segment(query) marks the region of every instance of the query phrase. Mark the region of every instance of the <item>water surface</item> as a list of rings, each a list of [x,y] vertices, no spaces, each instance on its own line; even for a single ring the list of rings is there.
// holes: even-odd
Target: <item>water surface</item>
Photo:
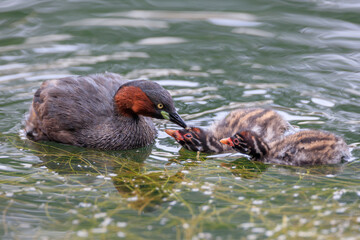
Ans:
[[[5,0],[0,5],[0,168],[1,223],[0,234],[2,239],[110,239],[114,238],[139,239],[283,239],[358,239],[360,232],[360,150],[358,146],[360,126],[360,32],[359,3],[350,0],[342,1],[234,1],[105,1],[99,0],[49,1]],[[23,121],[34,93],[43,80],[72,75],[82,75],[107,71],[119,73],[131,79],[142,78],[157,81],[170,91],[180,114],[191,125],[206,127],[225,116],[231,110],[243,107],[271,107],[278,111],[293,125],[300,128],[322,129],[336,133],[354,146],[352,162],[343,165],[306,168],[277,166],[252,162],[239,154],[199,155],[184,150],[163,132],[165,128],[179,128],[172,123],[155,120],[158,131],[157,143],[147,148],[124,152],[107,152],[85,149],[54,143],[32,143],[22,136]]]

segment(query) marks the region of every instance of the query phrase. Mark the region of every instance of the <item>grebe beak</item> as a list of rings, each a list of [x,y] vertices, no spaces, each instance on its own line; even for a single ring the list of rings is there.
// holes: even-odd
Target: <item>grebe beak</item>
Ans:
[[[221,143],[227,145],[232,146],[230,147],[234,147],[233,140],[232,142],[231,138],[224,138],[220,140]]]
[[[185,123],[177,112],[172,112],[174,113],[169,113],[169,120],[174,123],[184,128],[188,127],[187,126],[186,123]]]

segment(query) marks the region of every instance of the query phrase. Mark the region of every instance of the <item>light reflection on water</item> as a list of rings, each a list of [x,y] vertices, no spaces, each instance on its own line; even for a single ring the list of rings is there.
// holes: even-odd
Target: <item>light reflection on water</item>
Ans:
[[[282,238],[357,238],[359,230],[359,146],[354,144],[353,161],[347,165],[304,168],[266,165],[250,161],[241,154],[198,155],[183,149],[164,133],[165,128],[179,129],[175,124],[158,120],[154,120],[159,132],[155,145],[148,148],[126,152],[103,152],[50,143],[35,144],[18,137],[33,94],[43,80],[71,75],[110,71],[117,72],[131,79],[150,79],[156,81],[169,90],[181,115],[189,124],[207,128],[215,121],[222,120],[230,110],[246,107],[272,107],[299,129],[314,128],[328,130],[344,137],[348,143],[359,143],[359,60],[358,56],[360,23],[357,15],[358,3],[350,1],[339,3],[328,1],[289,1],[272,3],[256,1],[235,2],[203,3],[201,11],[190,2],[186,9],[177,7],[179,2],[161,3],[162,10],[153,8],[161,2],[152,1],[153,6],[141,2],[113,7],[110,2],[96,1],[97,7],[87,1],[73,1],[59,5],[50,1],[4,1],[1,6],[0,47],[0,172],[0,195],[3,200],[0,206],[5,220],[0,234],[6,239],[34,236],[53,239],[94,237],[113,238],[117,237],[175,239]]]

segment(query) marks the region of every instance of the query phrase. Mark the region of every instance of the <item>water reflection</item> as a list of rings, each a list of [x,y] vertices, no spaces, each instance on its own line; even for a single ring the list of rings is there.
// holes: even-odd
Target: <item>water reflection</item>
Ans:
[[[205,127],[222,118],[231,110],[242,107],[271,107],[277,109],[287,120],[304,128],[317,128],[335,132],[345,137],[348,143],[358,142],[359,120],[359,33],[358,1],[297,0],[285,1],[211,1],[189,2],[173,1],[133,1],[129,2],[75,0],[64,2],[33,0],[4,0],[0,8],[0,132],[17,135],[1,137],[0,192],[3,224],[0,233],[4,239],[24,239],[34,236],[40,239],[106,238],[113,239],[120,237],[139,239],[215,239],[242,238],[257,239],[272,238],[355,239],[358,233],[359,217],[359,148],[353,150],[354,160],[347,164],[306,168],[266,165],[233,155],[204,155],[178,150],[178,144],[162,135],[165,123],[155,122],[159,130],[159,136],[152,150],[129,152],[124,155],[114,152],[101,152],[48,143],[43,146],[33,146],[18,137],[17,132],[23,127],[21,120],[28,109],[33,93],[43,80],[78,74],[86,74],[109,71],[118,72],[128,78],[145,78],[157,81],[170,90],[183,117],[198,126]],[[176,128],[170,122],[167,127]]]
[[[182,76],[187,77],[185,76],[202,77],[208,77],[209,75],[208,73],[202,72],[193,72],[185,71],[181,69],[162,69],[154,68],[152,69],[137,69],[132,71],[125,75],[125,77],[130,79],[141,78],[146,78],[146,79],[162,77],[167,77],[171,75],[174,76]]]
[[[59,144],[48,142],[43,144],[27,140],[30,151],[37,155],[42,162],[34,166],[37,167],[45,167],[60,174],[79,174],[96,173],[105,176],[109,174],[116,174],[114,171],[130,162],[141,164],[148,158],[152,150],[153,146],[150,146],[136,150],[107,152],[84,149],[79,147],[69,146],[60,144],[61,148],[59,148]]]
[[[86,65],[91,65],[112,60],[121,61],[127,60],[130,58],[149,58],[148,54],[141,52],[117,52],[108,55],[92,56],[77,56],[70,58],[58,59],[51,62],[44,63],[28,64],[13,64],[3,65],[0,70],[0,74],[6,74],[6,76],[2,77],[1,82],[10,81],[10,80],[27,78],[36,76],[40,73],[36,71],[42,71],[46,70],[59,69],[70,67]]]
[[[71,146],[66,146],[60,150],[55,143],[47,145],[30,142],[31,152],[35,152],[42,162],[33,166],[39,168],[44,167],[61,175],[74,176],[78,175],[81,176],[92,176],[93,178],[87,178],[86,183],[87,187],[91,182],[95,182],[97,178],[105,178],[112,181],[113,186],[128,203],[128,206],[140,212],[144,212],[152,211],[158,206],[166,202],[163,200],[170,195],[175,184],[183,180],[184,174],[180,172],[171,173],[163,169],[152,170],[148,171],[144,162],[149,156],[154,146],[150,146],[135,150],[106,152],[83,149]]]
[[[271,166],[260,162],[257,162],[249,160],[244,158],[239,159],[231,162],[227,162],[221,163],[221,166],[226,169],[227,169],[236,177],[247,179],[254,179],[258,178],[262,174]]]
[[[257,179],[270,168],[275,168],[281,172],[290,172],[291,175],[296,174],[305,176],[322,177],[334,177],[342,172],[347,165],[346,163],[331,165],[309,166],[295,167],[293,166],[268,164],[258,161],[253,161],[246,156],[241,154],[227,153],[223,154],[211,155],[204,153],[198,153],[181,148],[177,157],[170,159],[166,165],[170,165],[175,164],[183,166],[186,168],[200,166],[206,161],[213,159],[221,159],[220,166],[225,169],[231,172],[235,178],[233,179]],[[238,157],[239,154],[240,158],[233,160],[233,159]]]
[[[47,44],[62,41],[68,40],[72,38],[72,36],[67,34],[50,34],[52,35],[37,36],[33,37],[29,37],[25,39],[24,43],[20,44],[13,45],[3,46],[0,47],[0,52],[9,52],[11,51],[22,50],[37,47],[44,46],[44,44]]]
[[[104,15],[108,16],[129,17],[133,18],[148,19],[173,19],[190,21],[191,20],[198,20],[219,19],[228,19],[235,20],[250,21],[254,21],[257,19],[256,16],[248,13],[232,12],[226,12],[204,11],[153,11],[149,10],[145,11],[139,10],[135,10],[133,11],[113,13],[108,13]]]
[[[173,44],[177,44],[187,42],[187,40],[183,38],[175,37],[154,37],[150,38],[147,38],[139,40],[136,44],[141,45],[160,45]]]
[[[157,28],[168,28],[168,24],[167,23],[162,21],[144,20],[125,19],[119,18],[90,18],[88,19],[84,19],[76,21],[66,23],[64,26],[105,26],[136,27]]]
[[[207,160],[207,154],[198,152],[190,151],[184,148],[181,148],[179,151],[179,156],[172,158],[168,160],[169,162],[165,165],[170,165],[174,163],[185,167],[197,166],[201,165],[202,162]]]
[[[127,164],[120,168],[116,168],[114,172],[116,172],[117,176],[112,177],[113,184],[123,198],[127,198],[130,207],[139,211],[140,212],[147,211],[154,211],[154,208],[165,202],[164,200],[172,194],[174,186],[175,185],[183,180],[185,174],[179,172],[172,174],[162,171],[143,173],[143,165],[130,161]]]
[[[232,30],[233,33],[249,35],[261,37],[268,38],[273,38],[276,36],[272,33],[267,31],[257,29],[249,28],[237,28]]]

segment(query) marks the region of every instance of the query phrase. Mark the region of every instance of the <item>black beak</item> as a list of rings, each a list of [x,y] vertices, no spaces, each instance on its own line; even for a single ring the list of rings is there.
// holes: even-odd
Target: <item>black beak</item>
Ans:
[[[170,113],[169,116],[169,120],[174,123],[184,128],[188,127],[187,126],[186,124],[182,119],[177,112],[173,112],[175,113]]]

